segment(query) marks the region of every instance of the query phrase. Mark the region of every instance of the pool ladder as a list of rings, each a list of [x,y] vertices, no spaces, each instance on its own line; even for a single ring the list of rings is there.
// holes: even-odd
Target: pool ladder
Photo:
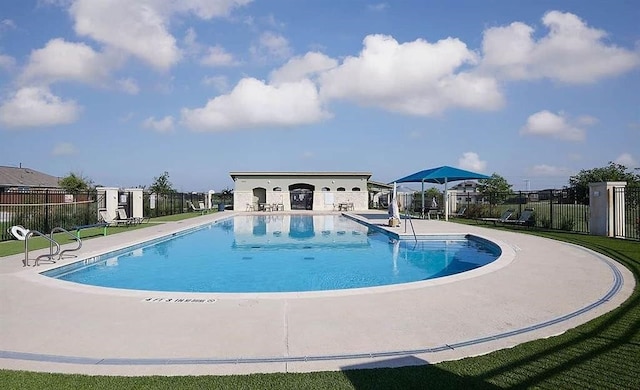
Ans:
[[[29,266],[29,239],[35,236],[43,237],[45,239],[49,242],[49,253],[43,254],[36,257],[34,266],[39,266],[39,261],[42,259],[46,259],[51,262],[54,263],[62,258],[65,253],[76,251],[82,247],[82,242],[80,238],[61,227],[55,227],[48,236],[36,230],[28,230],[24,237],[25,245],[25,257],[23,261],[23,266]],[[54,239],[54,233],[64,233],[77,242],[77,247],[62,250],[59,242]]]
[[[405,234],[407,231],[407,220],[409,221],[413,234],[415,242],[417,243],[417,237],[412,221],[411,215],[409,214],[407,209],[405,209]]]

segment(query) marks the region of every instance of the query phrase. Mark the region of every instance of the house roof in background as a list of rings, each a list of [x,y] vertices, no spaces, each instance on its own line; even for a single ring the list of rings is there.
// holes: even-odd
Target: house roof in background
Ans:
[[[380,182],[376,181],[369,180],[368,183],[371,188],[371,189],[378,190],[389,190],[393,188],[393,185]]]
[[[52,188],[59,188],[59,178],[40,172],[34,170],[29,168],[17,167],[0,166],[0,187],[29,187]]]

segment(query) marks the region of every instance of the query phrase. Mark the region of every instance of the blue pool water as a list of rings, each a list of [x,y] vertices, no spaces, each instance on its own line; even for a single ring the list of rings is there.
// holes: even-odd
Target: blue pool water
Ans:
[[[345,217],[336,215],[275,215],[237,216],[163,240],[47,271],[45,275],[83,284],[124,289],[191,292],[290,292],[344,289],[388,285],[425,280],[467,271],[489,263],[499,257],[499,248],[483,241],[456,236],[438,240],[394,240],[385,234]]]

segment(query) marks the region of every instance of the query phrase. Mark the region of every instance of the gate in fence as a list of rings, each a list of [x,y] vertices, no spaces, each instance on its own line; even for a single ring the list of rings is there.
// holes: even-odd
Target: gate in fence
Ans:
[[[640,240],[640,187],[613,187],[613,235],[617,237]]]

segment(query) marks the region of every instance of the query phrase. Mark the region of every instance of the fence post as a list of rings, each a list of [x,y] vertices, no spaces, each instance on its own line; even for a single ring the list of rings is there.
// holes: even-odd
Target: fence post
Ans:
[[[49,203],[50,203],[49,193],[49,189],[45,189],[45,215],[44,228],[44,232],[48,232],[51,230],[51,226],[49,224],[49,217],[50,207]]]
[[[550,189],[548,198],[549,198],[549,208],[550,222],[549,220],[550,228],[553,229],[554,228],[553,219],[554,219],[553,216],[553,190]]]
[[[589,183],[589,203],[590,211],[589,226],[590,234],[603,236],[614,237],[624,236],[625,232],[625,223],[624,219],[625,211],[624,191],[620,191],[616,195],[615,187],[625,189],[627,182],[599,182],[599,183]]]

